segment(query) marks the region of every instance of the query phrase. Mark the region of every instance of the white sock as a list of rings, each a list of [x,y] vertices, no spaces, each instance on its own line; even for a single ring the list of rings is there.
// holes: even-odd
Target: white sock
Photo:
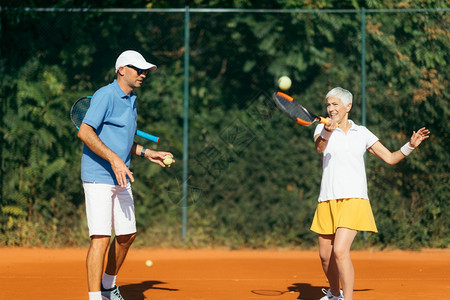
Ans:
[[[115,285],[117,275],[110,275],[106,273],[104,273],[102,280],[102,284],[104,289],[110,289],[114,287]]]
[[[102,300],[101,292],[99,291],[97,292],[89,292],[89,300]]]

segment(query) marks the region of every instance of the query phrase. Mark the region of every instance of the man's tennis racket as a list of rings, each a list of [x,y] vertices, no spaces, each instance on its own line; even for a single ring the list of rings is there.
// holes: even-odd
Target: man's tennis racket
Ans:
[[[311,113],[305,108],[294,100],[291,96],[281,92],[275,92],[272,97],[278,108],[281,110],[292,119],[298,123],[304,126],[308,126],[318,121],[324,124],[328,124],[328,120],[323,117],[317,116]]]
[[[86,96],[77,100],[73,105],[70,112],[70,115],[72,122],[78,130],[80,126],[89,107],[90,106],[91,96]],[[136,135],[144,138],[156,143],[158,143],[160,138],[144,132],[137,129],[136,134]]]

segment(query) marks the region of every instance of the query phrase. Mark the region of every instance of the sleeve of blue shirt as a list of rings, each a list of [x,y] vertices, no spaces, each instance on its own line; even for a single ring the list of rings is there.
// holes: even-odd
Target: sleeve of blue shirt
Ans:
[[[96,129],[103,123],[109,111],[109,99],[108,95],[103,93],[99,90],[98,92],[94,94],[91,100],[90,106],[83,120],[83,122],[92,127]]]

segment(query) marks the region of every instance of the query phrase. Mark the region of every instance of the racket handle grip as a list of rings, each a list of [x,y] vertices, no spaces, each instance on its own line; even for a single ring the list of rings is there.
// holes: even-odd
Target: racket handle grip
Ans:
[[[328,119],[327,119],[323,117],[318,117],[320,118],[319,122],[324,124],[327,125],[328,125],[329,122]]]
[[[147,133],[139,130],[137,130],[136,132],[136,136],[137,135],[153,142],[158,143],[159,143],[160,138]]]

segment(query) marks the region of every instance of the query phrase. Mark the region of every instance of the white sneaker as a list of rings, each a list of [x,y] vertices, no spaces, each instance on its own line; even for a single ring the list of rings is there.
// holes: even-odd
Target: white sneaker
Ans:
[[[114,288],[108,289],[103,288],[103,285],[101,285],[101,291],[102,297],[107,299],[108,300],[125,300],[121,295],[117,286],[112,287]]]
[[[322,292],[327,295],[323,296],[325,297],[320,298],[320,300],[344,300],[344,298],[342,290],[340,290],[340,295],[338,296],[334,296],[331,292],[331,290],[322,289]]]

